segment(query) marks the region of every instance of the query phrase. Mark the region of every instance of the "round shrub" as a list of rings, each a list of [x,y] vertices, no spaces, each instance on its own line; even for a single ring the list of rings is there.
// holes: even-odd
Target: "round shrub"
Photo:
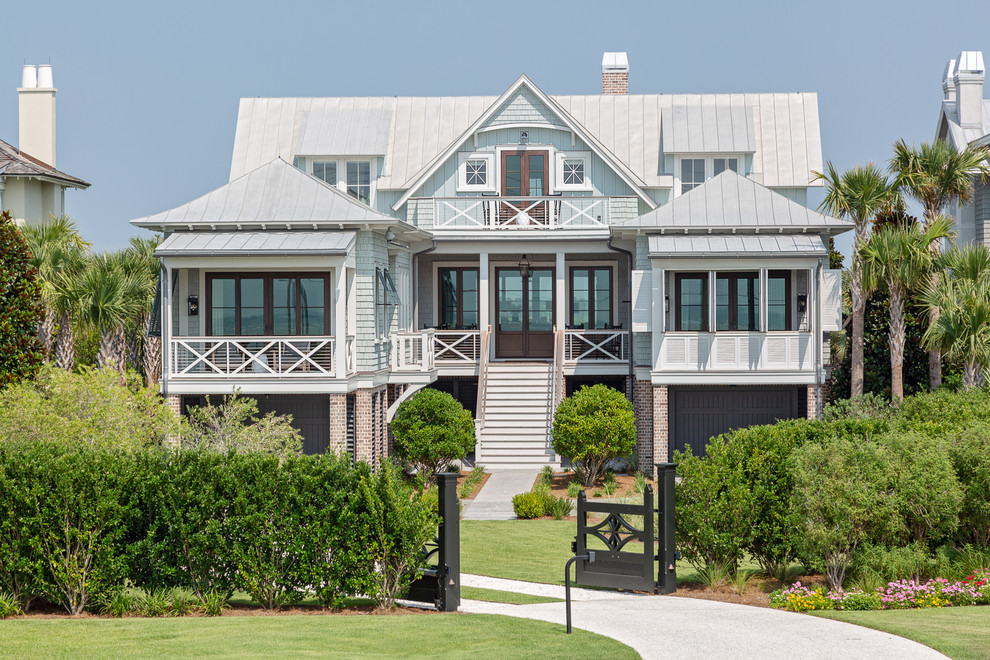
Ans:
[[[474,447],[476,442],[474,421],[470,413],[449,394],[428,387],[401,404],[391,424],[391,429],[395,437],[395,450],[397,455],[417,468],[428,478],[445,468],[453,461],[463,459]]]
[[[561,402],[554,416],[552,431],[554,452],[572,461],[583,484],[590,488],[603,472],[610,460],[633,453],[636,437],[635,418],[632,403],[620,392],[601,384],[585,386]]]
[[[514,511],[517,518],[524,519],[531,519],[538,518],[544,515],[545,499],[542,494],[534,492],[525,492],[513,496],[512,501]]]

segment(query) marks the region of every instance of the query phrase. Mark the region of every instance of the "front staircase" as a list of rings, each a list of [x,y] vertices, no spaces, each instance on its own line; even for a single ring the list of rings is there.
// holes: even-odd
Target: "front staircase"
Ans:
[[[538,362],[490,362],[487,366],[487,376],[484,393],[484,412],[479,435],[479,462],[490,469],[538,468],[544,465],[559,467],[559,460],[552,449],[549,431],[552,417],[552,364]]]

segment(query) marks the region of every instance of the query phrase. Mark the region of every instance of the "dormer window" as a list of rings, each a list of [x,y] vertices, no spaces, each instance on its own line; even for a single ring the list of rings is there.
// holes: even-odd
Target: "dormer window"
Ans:
[[[337,186],[337,165],[336,161],[314,161],[312,171],[313,175],[334,186]]]
[[[727,170],[731,170],[745,176],[743,158],[739,155],[711,155],[700,157],[680,157],[679,175],[680,195],[685,193]]]
[[[738,163],[738,158],[730,157],[717,157],[713,159],[713,176],[716,176],[727,169],[731,170],[738,173],[739,172]]]
[[[312,157],[296,156],[293,164],[300,169],[309,173],[341,191],[368,205],[372,205],[374,197],[373,175],[373,161],[367,160],[353,160],[323,156],[324,157]]]
[[[681,160],[681,194],[685,193],[705,182],[705,158],[686,158]]]

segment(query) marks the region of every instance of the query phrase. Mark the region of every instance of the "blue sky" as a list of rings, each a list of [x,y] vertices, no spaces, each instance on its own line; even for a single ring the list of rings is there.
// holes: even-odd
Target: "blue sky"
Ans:
[[[52,62],[58,95],[58,167],[93,184],[89,191],[68,193],[67,208],[97,249],[117,248],[138,232],[127,220],[181,204],[227,182],[238,100],[242,96],[314,96],[499,94],[522,72],[550,93],[599,94],[602,51],[628,51],[631,93],[810,91],[818,92],[824,157],[841,169],[870,161],[885,161],[896,138],[917,141],[932,139],[941,95],[940,78],[945,61],[962,50],[990,50],[990,2],[952,3],[908,1],[773,2],[768,0],[667,2],[403,2],[206,2],[64,2],[10,3],[3,8],[4,40],[0,62],[0,138],[17,143],[17,90],[22,64]],[[945,8],[965,5],[967,15],[951,15]]]

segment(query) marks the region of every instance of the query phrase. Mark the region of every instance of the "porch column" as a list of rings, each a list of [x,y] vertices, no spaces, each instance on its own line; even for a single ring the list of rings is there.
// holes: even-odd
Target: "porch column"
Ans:
[[[342,378],[346,376],[347,366],[346,344],[347,340],[347,267],[342,263],[335,271],[334,324],[335,350],[335,378]]]
[[[554,323],[559,328],[564,328],[567,322],[566,311],[567,294],[566,285],[565,254],[559,251],[556,255],[555,282],[555,316]]]
[[[489,274],[489,261],[487,252],[480,252],[479,257],[479,323],[478,327],[479,331],[487,329],[490,322],[490,297]]]

